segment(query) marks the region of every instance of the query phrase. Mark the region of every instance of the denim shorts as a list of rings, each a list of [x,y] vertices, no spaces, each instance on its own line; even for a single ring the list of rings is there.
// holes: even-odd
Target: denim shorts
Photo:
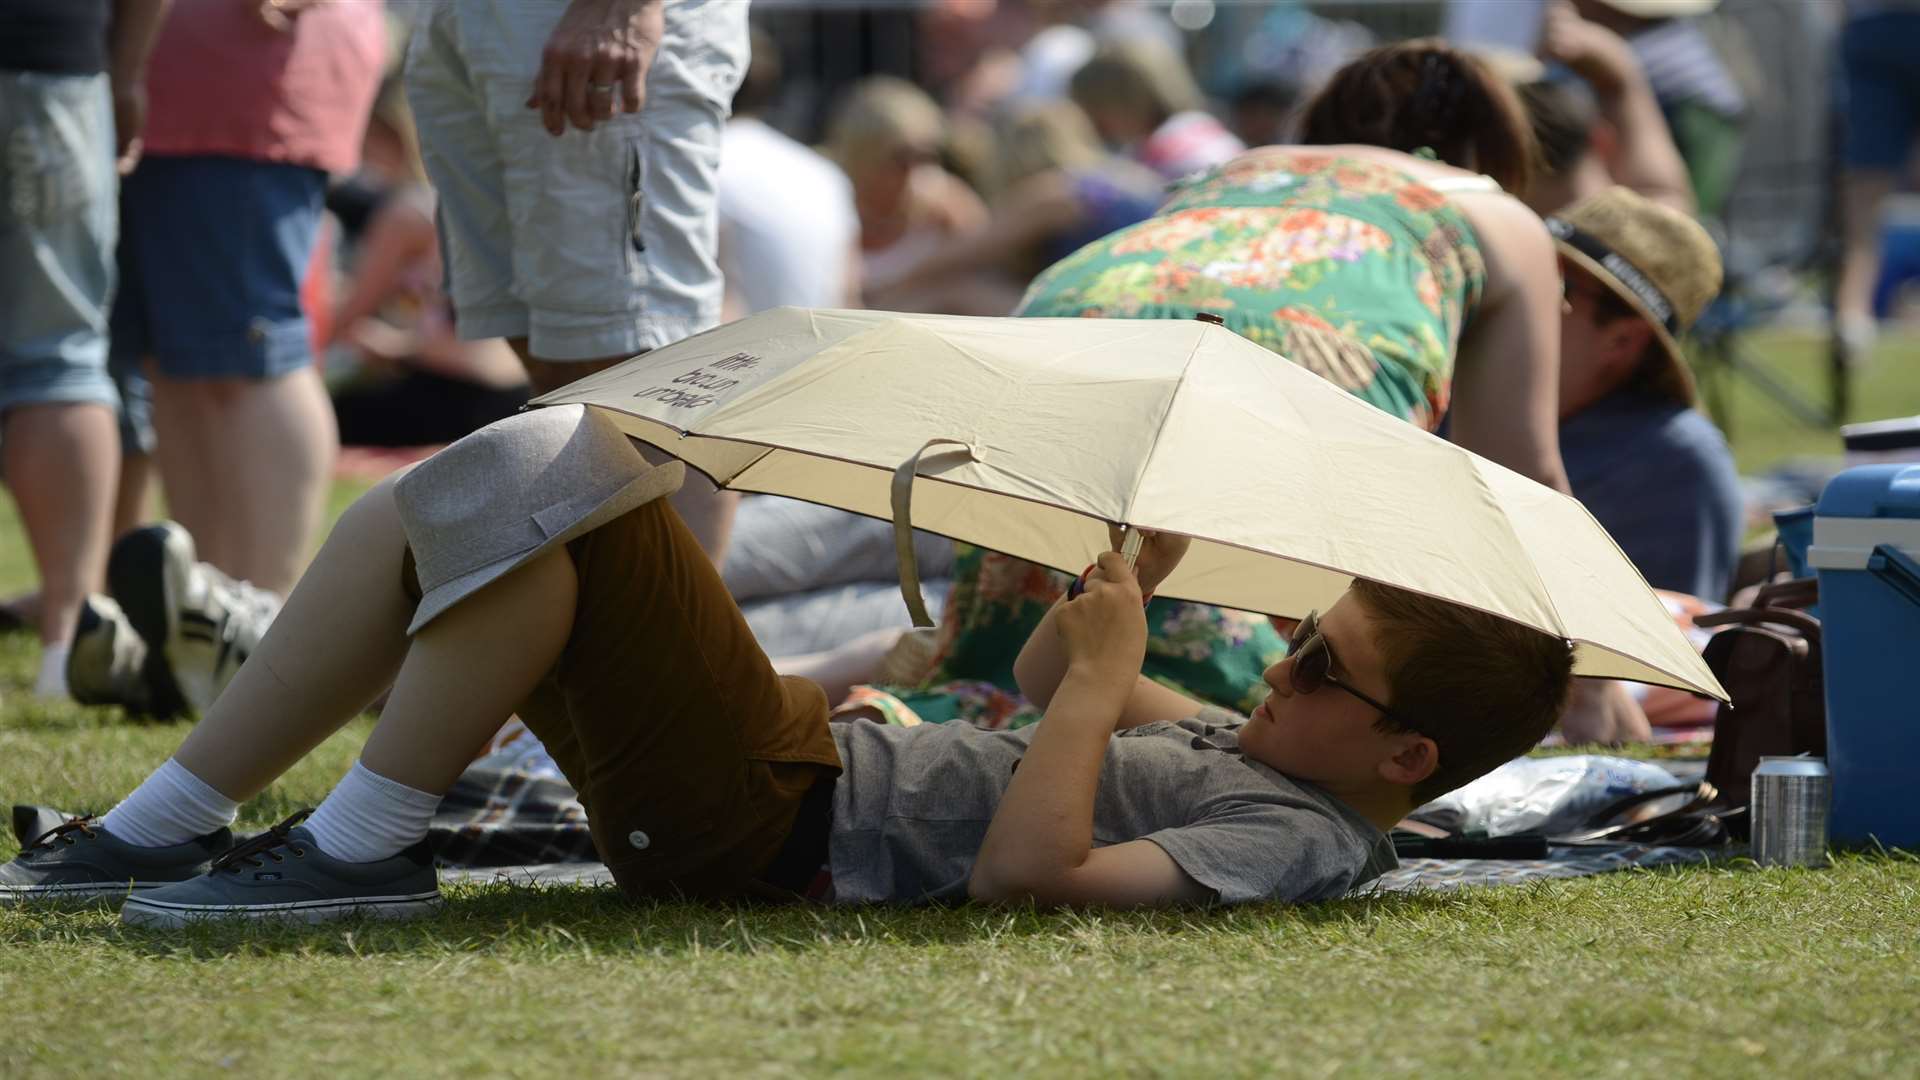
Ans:
[[[1920,65],[1915,64],[1915,45],[1920,42],[1920,11],[1890,11],[1849,21],[1841,37],[1841,55],[1847,98],[1844,162],[1855,169],[1898,170],[1904,168],[1920,135]]]
[[[149,157],[123,182],[121,203],[120,288],[112,311],[112,347],[118,361],[150,357],[160,372],[172,379],[275,378],[313,363],[310,326],[300,300],[322,219],[326,174],[303,166],[221,157]]]
[[[115,403],[116,397],[107,373],[107,308],[113,288],[117,182],[111,98],[107,76],[66,76],[0,71],[0,256],[0,415],[17,406],[52,403]]]
[[[437,0],[419,15],[406,60],[405,81],[428,172],[439,195],[438,216],[450,296],[461,338],[528,338],[531,355],[544,360],[585,360],[628,355],[689,336],[718,322],[722,284],[717,262],[716,184],[721,130],[747,58],[746,4],[733,0],[679,0],[665,7],[666,35],[647,78],[645,108],[584,131],[549,136],[537,111],[525,108],[545,40],[565,7],[565,0]]]

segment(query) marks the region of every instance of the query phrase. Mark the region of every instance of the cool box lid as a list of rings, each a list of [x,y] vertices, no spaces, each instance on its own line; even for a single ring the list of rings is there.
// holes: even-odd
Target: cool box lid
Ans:
[[[1860,466],[1841,472],[1827,484],[1815,508],[1816,518],[1831,517],[1866,518],[1920,518],[1920,465],[1895,463]]]
[[[1910,557],[1920,558],[1920,464],[1877,464],[1848,469],[1830,480],[1816,505],[1812,546],[1808,551],[1807,564],[1818,569],[1865,569],[1876,546],[1886,543]]]

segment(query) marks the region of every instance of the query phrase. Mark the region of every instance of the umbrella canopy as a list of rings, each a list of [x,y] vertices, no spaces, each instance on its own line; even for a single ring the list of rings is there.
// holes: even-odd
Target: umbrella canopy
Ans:
[[[790,496],[889,520],[894,471],[937,440],[912,483],[913,526],[1074,573],[1108,547],[1107,523],[1186,534],[1194,544],[1158,595],[1291,617],[1332,604],[1355,575],[1473,607],[1576,643],[1575,672],[1665,685],[1725,699],[1725,692],[1632,564],[1579,502],[1390,416],[1224,328],[1201,321],[979,318],[783,308],[756,315],[639,356],[537,399],[534,404],[582,403],[606,409],[631,436],[675,455],[728,489]]]

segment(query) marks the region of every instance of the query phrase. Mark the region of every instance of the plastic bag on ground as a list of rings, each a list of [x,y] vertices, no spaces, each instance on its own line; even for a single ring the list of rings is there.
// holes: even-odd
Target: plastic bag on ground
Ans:
[[[1516,759],[1458,789],[1415,810],[1410,817],[1453,833],[1483,833],[1491,838],[1529,832],[1557,835],[1582,829],[1596,812],[1623,797],[1680,784],[1679,780],[1661,766],[1650,762],[1599,755],[1573,755],[1556,757]]]

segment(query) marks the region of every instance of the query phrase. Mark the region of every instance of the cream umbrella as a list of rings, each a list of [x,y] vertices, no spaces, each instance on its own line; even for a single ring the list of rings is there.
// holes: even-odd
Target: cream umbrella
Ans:
[[[581,403],[606,409],[630,436],[675,455],[728,489],[790,496],[893,521],[895,471],[910,469],[911,525],[1074,573],[1108,547],[1107,523],[1191,535],[1193,546],[1158,595],[1291,617],[1332,604],[1355,575],[1452,601],[1576,642],[1576,673],[1665,685],[1725,699],[1725,692],[1632,564],[1578,502],[1390,416],[1222,327],[1201,321],[983,318],[784,308],[758,314],[634,358],[534,400],[536,405]]]

